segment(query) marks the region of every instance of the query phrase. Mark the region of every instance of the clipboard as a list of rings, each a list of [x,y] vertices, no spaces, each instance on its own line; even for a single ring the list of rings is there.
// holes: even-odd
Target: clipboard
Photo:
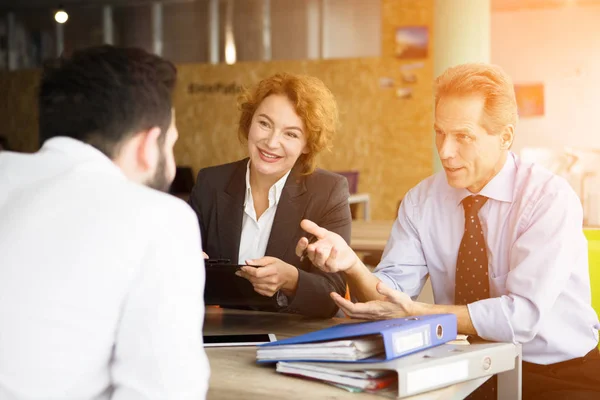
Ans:
[[[210,260],[205,260],[206,279],[204,295],[205,305],[215,305],[233,308],[242,308],[259,309],[265,311],[277,311],[278,309],[276,297],[266,297],[255,292],[251,283],[247,280],[241,277],[236,276],[235,272],[245,265],[230,264],[228,260]]]

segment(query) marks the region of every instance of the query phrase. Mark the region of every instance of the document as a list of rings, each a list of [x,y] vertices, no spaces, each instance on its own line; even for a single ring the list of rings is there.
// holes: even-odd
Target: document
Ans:
[[[275,370],[280,373],[304,377],[318,380],[333,384],[337,386],[344,386],[361,390],[372,391],[383,389],[397,382],[398,378],[396,371],[376,370],[346,371],[333,368],[312,365],[307,363],[300,363],[278,362]]]
[[[309,343],[281,345],[273,347],[259,347],[257,351],[257,359],[261,361],[274,360],[285,360],[308,359],[319,361],[355,361],[370,357],[384,353],[385,349],[381,335],[373,335],[343,340],[338,340],[323,342],[313,342]]]

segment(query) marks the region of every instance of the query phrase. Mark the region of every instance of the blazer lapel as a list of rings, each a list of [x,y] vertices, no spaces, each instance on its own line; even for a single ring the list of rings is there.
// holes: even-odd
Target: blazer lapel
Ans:
[[[295,166],[292,170],[283,190],[278,204],[266,250],[266,255],[276,254],[278,258],[283,259],[288,251],[297,245],[293,242],[297,233],[300,228],[300,224],[311,196],[306,189],[304,177],[301,175],[299,166]]]
[[[245,182],[245,173],[248,160],[246,159],[239,162],[238,166],[234,172],[228,185],[224,192],[218,193],[217,210],[217,214],[219,245],[220,257],[231,258],[231,263],[238,264],[238,259],[243,217],[243,207],[246,187]]]

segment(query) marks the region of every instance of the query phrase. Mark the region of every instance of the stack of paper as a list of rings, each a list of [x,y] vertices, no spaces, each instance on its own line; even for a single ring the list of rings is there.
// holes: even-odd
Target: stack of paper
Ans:
[[[333,368],[313,365],[306,363],[277,362],[276,371],[280,373],[304,377],[321,381],[340,387],[350,391],[378,391],[392,386],[395,390],[398,382],[396,371],[374,370],[344,371]]]
[[[261,361],[278,360],[303,360],[326,361],[355,361],[360,360],[383,353],[385,350],[382,337],[379,335],[372,335],[343,340],[338,340],[323,342],[316,342],[297,344],[282,345],[270,347],[259,347],[257,351],[257,360]]]
[[[454,340],[447,342],[447,344],[460,345],[468,345],[470,344],[469,340],[469,336],[467,335],[462,334],[458,334],[455,340]]]
[[[294,337],[260,345],[257,350],[257,362],[262,363],[277,363],[277,372],[317,380],[353,392],[374,391],[379,395],[396,397],[398,393],[398,372],[384,362],[438,346],[457,338],[457,320],[454,314],[440,314],[385,320],[338,324],[334,326]],[[332,364],[314,365],[309,362],[332,362]],[[377,369],[379,365],[383,367],[384,372]]]

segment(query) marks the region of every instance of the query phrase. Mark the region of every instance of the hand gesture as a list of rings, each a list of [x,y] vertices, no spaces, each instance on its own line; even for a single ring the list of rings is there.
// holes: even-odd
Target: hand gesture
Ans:
[[[314,265],[325,272],[335,273],[336,272],[346,271],[354,266],[359,260],[357,256],[342,237],[335,233],[318,226],[316,223],[306,219],[301,222],[301,228],[316,239],[315,243],[310,243],[306,237],[301,238],[296,247],[296,254],[300,257],[308,257]]]
[[[335,292],[331,293],[331,296],[334,301],[346,315],[352,318],[374,320],[397,318],[401,318],[414,315],[413,313],[414,303],[411,298],[407,294],[391,289],[381,282],[377,283],[377,291],[381,294],[385,296],[384,300],[376,300],[363,303],[353,303],[347,300]]]

